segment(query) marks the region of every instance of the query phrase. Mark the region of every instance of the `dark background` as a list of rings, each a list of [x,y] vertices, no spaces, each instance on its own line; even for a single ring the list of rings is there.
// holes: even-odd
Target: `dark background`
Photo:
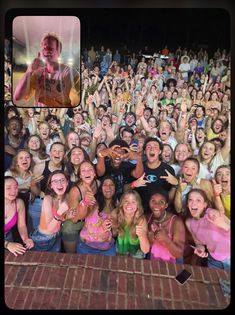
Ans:
[[[203,48],[207,49],[209,53],[214,51],[218,48],[230,50],[230,33],[231,23],[228,11],[221,9],[174,9],[170,8],[164,9],[160,8],[144,9],[116,9],[80,9],[76,12],[81,21],[81,28],[82,50],[85,46],[88,50],[92,44],[97,51],[101,45],[108,47],[113,51],[118,48],[121,49],[127,48],[131,51],[137,51],[144,48],[147,44],[150,53],[159,52],[166,44],[171,51],[175,50],[178,46],[195,49],[199,48]]]

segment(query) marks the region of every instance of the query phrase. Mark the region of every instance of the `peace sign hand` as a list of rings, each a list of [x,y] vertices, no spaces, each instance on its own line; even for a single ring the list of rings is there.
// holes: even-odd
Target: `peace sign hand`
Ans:
[[[160,176],[160,178],[164,179],[169,183],[172,185],[176,186],[176,184],[177,186],[179,182],[176,177],[171,174],[166,168],[165,171],[167,175],[168,176]]]
[[[150,183],[150,181],[146,179],[144,179],[145,175],[145,172],[142,176],[133,182],[134,183],[133,185],[135,188],[147,186],[148,183]]]

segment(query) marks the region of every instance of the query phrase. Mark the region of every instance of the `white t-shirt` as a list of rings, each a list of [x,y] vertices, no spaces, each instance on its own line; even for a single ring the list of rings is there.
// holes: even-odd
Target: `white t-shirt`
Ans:
[[[182,71],[187,71],[182,73],[182,78],[184,79],[188,79],[188,71],[190,71],[190,64],[188,63],[181,63],[179,67],[179,70]]]

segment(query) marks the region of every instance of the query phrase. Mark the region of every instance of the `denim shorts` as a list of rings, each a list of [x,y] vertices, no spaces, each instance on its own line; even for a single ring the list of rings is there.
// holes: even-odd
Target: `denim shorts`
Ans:
[[[77,253],[82,254],[94,254],[108,256],[116,256],[116,250],[115,241],[113,244],[110,248],[106,250],[102,250],[94,248],[88,245],[80,239],[80,236],[78,241],[77,248]]]
[[[226,259],[222,261],[219,261],[215,259],[209,254],[208,253],[207,267],[212,268],[224,269],[225,270],[230,270],[231,259],[229,258]]]
[[[42,199],[38,198],[35,198],[34,201],[29,203],[28,214],[28,220],[27,225],[29,234],[38,226],[40,222],[40,218],[42,203]]]
[[[34,242],[34,250],[37,251],[41,251],[60,252],[61,250],[61,240],[60,231],[56,233],[49,235],[41,233],[38,229],[37,227],[33,232],[32,231],[31,237]]]

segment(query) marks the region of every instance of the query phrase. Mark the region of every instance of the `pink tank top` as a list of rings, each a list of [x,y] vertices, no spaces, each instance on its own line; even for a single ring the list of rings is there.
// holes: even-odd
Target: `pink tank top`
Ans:
[[[156,239],[152,245],[150,252],[150,259],[153,260],[169,262],[174,263],[176,262],[176,259],[170,252],[166,247],[161,244],[160,244]],[[168,236],[172,241],[172,236],[170,232],[171,230],[172,222],[174,217],[178,217],[175,215],[173,215],[170,220],[169,225],[168,232]],[[150,222],[152,215],[149,220]]]
[[[110,248],[113,244],[114,240],[112,237],[112,235],[111,231],[108,231],[104,232],[102,224],[106,219],[110,219],[110,214],[102,212],[101,211],[98,215],[98,208],[96,207],[94,211],[85,218],[85,222],[83,227],[80,233],[80,236],[81,240],[91,247],[102,250],[106,250]]]
[[[5,234],[9,232],[15,225],[17,222],[18,216],[17,203],[15,200],[15,205],[16,209],[15,213],[11,219],[8,223],[4,225],[4,232]]]
[[[211,208],[207,208],[205,215],[201,219],[197,220],[193,219],[189,219],[190,225],[191,230],[196,237],[202,244],[206,245],[209,252],[214,259],[221,261],[225,259],[230,257],[230,231],[226,231],[218,227],[212,223],[207,220],[208,216],[208,212]]]

